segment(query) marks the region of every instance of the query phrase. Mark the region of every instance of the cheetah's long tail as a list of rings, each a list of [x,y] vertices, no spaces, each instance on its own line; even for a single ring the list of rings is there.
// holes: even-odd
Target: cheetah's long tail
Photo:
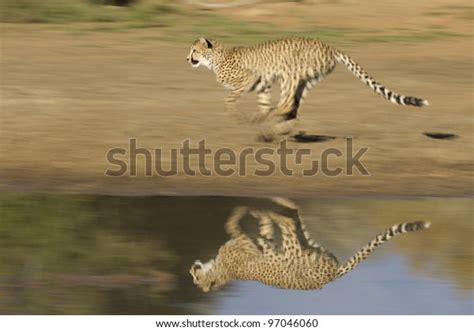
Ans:
[[[404,223],[395,225],[388,229],[384,232],[378,235],[370,242],[359,250],[355,255],[351,257],[349,261],[343,265],[339,267],[336,277],[340,277],[344,275],[354,269],[361,262],[367,258],[376,247],[386,242],[392,238],[398,235],[408,232],[423,230],[429,228],[431,224],[430,222],[418,221],[419,222],[408,223]]]
[[[348,56],[337,50],[335,57],[338,63],[342,63],[357,77],[366,84],[376,93],[383,96],[386,99],[394,103],[402,105],[410,105],[418,107],[428,106],[430,104],[427,100],[411,96],[404,96],[394,92],[385,87],[381,84],[377,82],[371,77],[367,73],[364,69]]]

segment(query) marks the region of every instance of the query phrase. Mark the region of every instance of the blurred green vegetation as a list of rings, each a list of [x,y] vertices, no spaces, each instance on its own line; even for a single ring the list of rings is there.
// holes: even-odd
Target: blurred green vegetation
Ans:
[[[223,239],[224,233],[222,222],[233,208],[232,199],[219,203],[219,210],[213,210],[208,207],[217,205],[214,198],[122,197],[0,192],[0,314],[172,314],[203,313],[199,307],[189,308],[183,303],[208,300],[200,297],[188,273],[189,266],[197,257],[188,257],[185,252],[208,252],[210,257]]]
[[[428,16],[432,16],[439,17],[452,16],[458,18],[472,21],[474,17],[474,7],[472,6],[447,5],[445,5],[436,10],[430,11],[425,14]]]
[[[115,6],[107,5],[116,0],[0,0],[0,22],[7,23],[51,23],[56,24],[79,23],[62,28],[73,34],[82,34],[92,32],[125,32],[132,29],[159,28],[164,33],[159,33],[153,39],[187,43],[196,36],[203,35],[231,43],[254,42],[295,35],[313,37],[317,37],[332,43],[349,43],[370,42],[374,43],[387,42],[415,43],[426,42],[451,38],[469,37],[472,35],[452,32],[445,26],[439,26],[435,28],[428,27],[423,30],[405,30],[395,29],[390,31],[384,30],[357,29],[340,26],[323,26],[312,23],[294,26],[290,28],[269,23],[254,22],[237,20],[209,10],[198,10],[182,1],[162,0],[136,0],[125,6]]]
[[[4,0],[0,0],[0,21],[7,23],[55,23],[78,22],[111,22],[134,21],[145,21],[149,20],[153,17],[178,13],[180,11],[174,1],[166,0],[150,0],[134,1],[128,6],[115,6],[107,5],[112,1],[104,0]]]
[[[157,301],[156,306],[166,293],[173,289],[174,280],[170,270],[175,264],[176,257],[165,249],[161,240],[136,241],[136,237],[128,236],[116,226],[106,226],[102,220],[102,213],[97,212],[97,202],[93,197],[28,194],[1,194],[0,199],[0,301],[10,298],[13,302],[7,306],[0,305],[0,313],[59,313],[64,314],[91,313],[102,311],[111,291],[126,290],[145,295]]]

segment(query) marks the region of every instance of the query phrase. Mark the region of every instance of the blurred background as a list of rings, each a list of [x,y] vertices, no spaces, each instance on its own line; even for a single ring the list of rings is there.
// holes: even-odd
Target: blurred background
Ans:
[[[456,314],[473,314],[473,131],[473,84],[472,1],[457,0],[365,0],[259,0],[221,1],[213,0],[0,0],[0,314],[32,313],[149,314],[199,313]],[[163,149],[165,169],[172,161],[168,151],[190,138],[192,147],[203,138],[209,148],[229,147],[237,152],[247,147],[273,147],[257,141],[258,127],[238,124],[222,109],[226,91],[205,68],[193,69],[185,60],[192,42],[203,35],[229,45],[249,45],[266,40],[295,35],[317,37],[355,58],[374,78],[396,92],[427,98],[432,106],[421,109],[396,106],[376,96],[342,66],[309,93],[301,109],[298,130],[340,137],[354,137],[354,148],[369,147],[363,161],[371,176],[285,176],[278,172],[270,177],[244,176],[202,176],[144,177],[144,159],[138,159],[138,177],[106,177],[106,151],[116,147],[128,148],[128,140],[136,137],[139,147]],[[208,260],[227,239],[222,228],[229,213],[238,205],[261,204],[262,199],[241,197],[265,197],[271,195],[292,196],[303,208],[311,235],[343,261],[379,232],[394,223],[422,219],[434,223],[429,231],[403,236],[384,246],[352,273],[318,292],[282,291],[254,283],[237,282],[218,293],[202,294],[194,286],[187,269],[195,259]],[[289,148],[309,148],[316,159],[327,147],[345,150],[344,138],[304,146],[289,140]],[[255,95],[246,95],[239,105],[242,112],[256,111]],[[423,132],[452,133],[456,139],[436,140],[423,136]],[[301,165],[289,165],[299,174],[311,164],[309,158]],[[248,159],[249,174],[259,166]],[[198,159],[191,159],[192,166],[197,169]],[[331,165],[344,166],[342,158]]]
[[[472,68],[472,3],[460,0],[406,1],[351,0],[327,1],[187,1],[143,0],[130,1],[68,0],[1,0],[1,78],[0,185],[5,188],[56,191],[120,194],[194,194],[261,195],[278,193],[283,184],[287,195],[427,195],[458,196],[472,193]],[[420,109],[396,106],[375,95],[343,67],[338,67],[335,72],[309,93],[301,110],[297,131],[341,137],[354,137],[354,149],[369,147],[363,160],[372,176],[306,177],[277,174],[270,177],[225,177],[185,176],[144,178],[143,158],[138,161],[138,178],[114,178],[103,176],[109,165],[104,154],[113,147],[128,148],[129,138],[136,138],[139,147],[163,150],[163,166],[170,166],[170,149],[181,146],[184,139],[190,139],[193,147],[203,138],[208,148],[228,147],[238,152],[247,147],[268,147],[256,140],[259,128],[252,125],[240,125],[222,108],[226,91],[205,68],[194,69],[185,61],[191,43],[201,36],[213,38],[227,45],[250,45],[260,41],[292,35],[318,37],[352,56],[376,79],[395,91],[428,99],[432,106]],[[328,147],[345,150],[345,139],[337,139],[328,143],[306,144],[315,160]],[[255,94],[247,94],[240,104],[241,112],[251,114],[256,108]],[[436,140],[423,136],[423,132],[455,133],[459,139]],[[305,158],[302,165],[291,165],[297,174],[311,166],[312,158]],[[251,174],[257,165],[250,157],[247,165]],[[289,141],[289,148],[301,148],[301,144]],[[334,166],[346,164],[342,158],[334,161]],[[197,168],[198,162],[192,158],[192,166]]]

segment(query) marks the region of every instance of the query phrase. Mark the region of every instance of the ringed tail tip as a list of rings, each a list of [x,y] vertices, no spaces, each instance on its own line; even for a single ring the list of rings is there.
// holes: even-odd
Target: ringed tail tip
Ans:
[[[401,96],[394,93],[392,94],[396,96],[394,97],[392,96],[388,97],[384,94],[381,94],[390,100],[391,102],[396,103],[402,105],[409,105],[417,107],[421,107],[428,106],[430,105],[428,101],[427,100],[416,97],[410,96]],[[386,88],[384,91],[387,92]]]
[[[414,221],[416,222],[406,223],[405,222],[407,231],[415,231],[420,230],[427,229],[431,227],[431,222],[423,221]]]

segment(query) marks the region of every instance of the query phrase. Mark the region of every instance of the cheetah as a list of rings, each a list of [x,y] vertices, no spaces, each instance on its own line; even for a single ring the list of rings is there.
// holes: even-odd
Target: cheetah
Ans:
[[[277,122],[259,136],[260,140],[271,141],[279,135],[286,136],[291,133],[295,125],[299,108],[307,92],[324,78],[332,72],[338,63],[344,64],[351,72],[376,93],[393,103],[421,107],[430,105],[428,101],[417,97],[406,96],[393,92],[370,77],[364,69],[347,55],[317,39],[297,37],[274,40],[252,46],[244,47],[239,46],[227,47],[217,41],[201,37],[192,44],[187,60],[193,67],[205,66],[216,74],[217,81],[223,84],[230,91],[225,101],[225,108],[229,112],[239,116],[236,105],[237,100],[245,93],[255,91],[257,95],[259,109],[249,120],[253,123],[259,123],[271,116]],[[271,107],[271,90],[274,83],[279,83],[281,93],[277,108]]]
[[[273,200],[282,210],[277,212],[270,210],[239,207],[234,210],[226,222],[225,229],[231,239],[221,246],[216,257],[205,263],[196,260],[190,269],[193,281],[202,291],[207,292],[217,289],[232,280],[252,280],[283,289],[294,289],[307,290],[320,289],[326,284],[346,274],[352,270],[362,261],[368,257],[375,248],[396,236],[408,232],[426,229],[430,227],[430,223],[422,221],[395,225],[378,235],[371,241],[363,247],[344,264],[340,264],[335,256],[310,238],[299,215],[298,208],[293,202],[282,198]],[[245,217],[249,217],[253,222],[257,221],[259,229],[256,238],[243,231],[240,222]]]

